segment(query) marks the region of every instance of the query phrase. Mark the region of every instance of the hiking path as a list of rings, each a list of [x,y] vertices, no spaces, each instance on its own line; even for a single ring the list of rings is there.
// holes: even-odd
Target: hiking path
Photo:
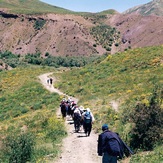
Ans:
[[[51,163],[99,163],[103,162],[101,160],[102,158],[97,155],[97,143],[98,135],[93,132],[95,131],[92,131],[89,137],[86,137],[84,132],[82,128],[79,133],[75,133],[73,122],[71,118],[70,117],[66,117],[65,124],[67,130],[68,136],[64,139],[62,143],[61,152],[57,158],[56,160],[51,161]],[[47,74],[40,75],[39,78],[42,84],[45,88],[51,92],[55,92],[59,94],[59,95],[63,95],[68,97],[70,97],[59,90],[55,88],[54,88],[53,84],[51,85],[50,86],[47,82],[47,78],[48,80],[49,76],[53,78],[53,83],[56,81],[55,76],[54,78],[53,73],[45,73]],[[56,114],[61,117],[60,108],[59,108]],[[77,104],[78,100],[77,98],[71,97]]]

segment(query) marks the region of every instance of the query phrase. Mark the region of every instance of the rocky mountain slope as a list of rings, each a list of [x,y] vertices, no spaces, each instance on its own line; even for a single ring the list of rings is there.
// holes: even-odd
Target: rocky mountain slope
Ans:
[[[163,44],[163,40],[162,36],[163,30],[163,20],[161,16],[153,15],[144,16],[140,14],[135,13],[129,14],[121,14],[113,10],[110,14],[109,11],[95,14],[88,13],[82,14],[68,14],[50,13],[33,15],[21,14],[12,13],[2,7],[0,10],[0,51],[4,51],[8,50],[16,54],[23,54],[40,52],[44,55],[48,53],[54,56],[89,56],[95,54],[101,55],[106,52],[114,54],[115,52],[122,51],[129,48],[134,48],[141,47],[158,45]],[[105,27],[111,26],[111,34],[116,28],[116,36],[107,35],[102,31],[104,27],[106,31],[109,29]],[[161,3],[163,0],[155,0],[150,3],[154,6]],[[92,29],[99,29],[94,31],[92,35]],[[149,3],[145,5],[149,5]],[[105,47],[108,46],[109,48]]]
[[[146,4],[138,6],[131,8],[124,12],[124,14],[128,14],[135,13],[143,15],[154,15],[163,16],[163,0],[154,0]]]
[[[94,53],[98,53],[103,54],[104,50],[100,45],[94,49],[93,45],[95,42],[93,38],[89,32],[89,27],[94,25],[80,16],[66,15],[58,15],[52,14],[36,16],[16,15],[7,14],[2,16],[0,19],[0,49],[1,51],[8,50],[14,53],[21,54],[33,53],[38,52],[44,53],[48,52],[54,55],[89,55]]]
[[[106,23],[117,28],[121,33],[121,36],[122,42],[119,50],[122,51],[125,49],[130,48],[135,48],[142,47],[159,45],[163,44],[163,40],[162,36],[163,32],[163,18],[155,15],[143,16],[139,14],[117,14],[108,19]]]

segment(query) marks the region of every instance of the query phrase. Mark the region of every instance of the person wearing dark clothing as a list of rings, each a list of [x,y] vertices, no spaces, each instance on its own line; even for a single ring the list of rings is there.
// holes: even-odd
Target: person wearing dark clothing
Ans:
[[[100,134],[98,138],[98,147],[97,152],[99,156],[103,156],[102,161],[102,163],[117,163],[117,159],[122,159],[124,154],[128,157],[129,155],[134,154],[132,150],[127,146],[119,136],[118,134],[113,132],[109,130],[108,131],[108,126],[109,125],[105,124],[102,127],[102,131],[104,132]]]
[[[79,109],[77,107],[74,112],[73,121],[74,119],[74,127],[76,132],[79,132],[81,123],[81,114]]]
[[[60,106],[61,111],[62,115],[63,120],[65,118],[67,113],[66,108],[66,104],[63,100],[60,105]]]
[[[104,132],[100,134],[98,138],[98,151],[97,151],[99,156],[103,156],[102,159],[102,163],[117,163],[117,155],[111,152],[113,151],[109,150],[108,143],[109,140],[117,139],[118,141],[118,135],[115,133],[108,130],[108,126],[109,125],[105,124],[102,127],[102,131]]]
[[[51,85],[52,85],[53,79],[51,77],[49,80]]]
[[[83,125],[84,131],[86,135],[86,136],[90,136],[90,135],[92,128],[92,124],[94,120],[94,117],[89,108],[87,108],[87,111],[82,114],[83,121]]]

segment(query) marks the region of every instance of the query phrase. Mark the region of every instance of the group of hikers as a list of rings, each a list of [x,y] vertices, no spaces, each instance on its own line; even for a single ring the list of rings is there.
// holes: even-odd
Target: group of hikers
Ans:
[[[122,159],[124,154],[127,156],[129,154],[134,154],[133,153],[129,147],[124,143],[117,133],[115,133],[109,130],[109,128],[107,124],[103,124],[105,125],[102,125],[102,130],[103,132],[99,135],[98,140],[97,148],[97,152],[99,156],[102,156],[102,163],[117,163],[118,158],[121,159]],[[86,136],[90,136],[90,135],[92,128],[92,124],[94,121],[95,120],[93,115],[90,109],[88,108],[84,109],[84,107],[82,106],[78,106],[71,98],[65,99],[67,98],[63,98],[60,104],[60,107],[63,119],[68,115],[69,116],[71,116],[74,122],[74,126],[75,132],[79,132],[82,125]]]
[[[93,123],[95,119],[90,109],[91,108],[86,108],[85,110],[83,106],[78,106],[71,98],[65,99],[67,98],[63,98],[60,104],[61,114],[62,112],[62,116],[64,119],[67,115],[72,117],[72,118],[74,122],[74,126],[75,132],[79,132],[82,126],[83,126],[84,131],[86,135],[86,136],[90,136],[90,135],[92,128],[92,123]]]
[[[110,131],[108,126],[107,124],[103,124],[101,130],[102,128],[102,133],[98,136],[97,145],[97,154],[100,156],[102,156],[102,163],[117,163],[118,158],[121,159],[122,159],[124,155],[129,156],[127,155],[134,154],[130,148],[126,145],[117,133]],[[76,102],[69,97],[68,99],[64,98],[62,100],[60,104],[60,111],[61,109],[62,118],[64,119],[67,117],[65,116],[70,116],[74,122],[74,126],[75,132],[79,132],[82,126],[83,126],[84,131],[86,136],[90,136],[90,134],[92,129],[92,125],[95,120],[95,119],[89,107],[85,109],[83,106],[78,106]],[[48,84],[52,85],[53,80],[54,79],[50,78],[46,80]]]
[[[53,78],[48,78],[47,81],[48,84],[52,85],[53,83]]]

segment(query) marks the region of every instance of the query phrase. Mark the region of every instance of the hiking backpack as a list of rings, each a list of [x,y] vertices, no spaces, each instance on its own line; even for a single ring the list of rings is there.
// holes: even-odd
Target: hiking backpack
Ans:
[[[110,138],[106,140],[107,146],[106,145],[108,153],[113,156],[116,156],[120,159],[122,159],[124,155],[124,153],[127,157],[131,154],[134,154],[130,148],[126,145],[118,135],[117,133],[111,132],[109,133],[111,133],[111,137]]]
[[[107,143],[107,145],[108,153],[113,156],[117,156],[121,159],[123,156],[123,150],[124,152],[123,146],[120,145],[119,143],[120,143],[117,139],[113,138],[109,139],[109,141]]]
[[[77,112],[74,113],[74,118],[72,118],[76,121],[80,121],[81,119],[81,115]]]
[[[87,124],[92,122],[92,117],[90,113],[91,112],[86,112],[84,116],[84,122],[87,123]]]

